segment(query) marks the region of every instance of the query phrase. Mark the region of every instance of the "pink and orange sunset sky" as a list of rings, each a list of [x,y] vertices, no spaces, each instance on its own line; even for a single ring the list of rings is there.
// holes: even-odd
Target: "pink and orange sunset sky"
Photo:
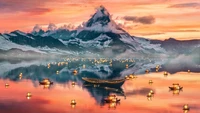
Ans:
[[[140,36],[153,39],[158,39],[162,40],[171,37],[181,40],[196,39],[200,39],[200,0],[0,0],[0,32],[2,33],[7,31],[8,32],[15,30],[21,30],[26,32],[30,32],[36,24],[40,25],[44,29],[46,29],[49,23],[54,23],[59,27],[64,25],[64,24],[71,28],[75,25],[75,27],[88,20],[95,12],[95,8],[102,5],[107,9],[112,16],[112,19],[124,29],[132,35],[136,36]]]

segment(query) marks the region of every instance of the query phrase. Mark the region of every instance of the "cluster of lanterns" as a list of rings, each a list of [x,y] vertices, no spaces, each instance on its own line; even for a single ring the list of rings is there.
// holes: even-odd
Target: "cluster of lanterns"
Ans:
[[[71,104],[70,102],[71,108],[75,108],[76,106],[76,101],[74,100],[75,99],[71,100]]]
[[[133,74],[129,74],[131,75],[126,75],[125,78],[126,80],[133,79],[137,78],[138,77]]]
[[[31,99],[32,95],[29,91],[26,96],[26,97],[28,100]]]
[[[158,72],[159,71],[160,65],[157,65],[156,68],[156,72]]]
[[[19,75],[19,79],[21,80],[23,76],[23,74],[21,72]]]
[[[151,89],[147,95],[147,98],[149,101],[153,99],[151,98],[154,97],[154,91],[152,90]]]

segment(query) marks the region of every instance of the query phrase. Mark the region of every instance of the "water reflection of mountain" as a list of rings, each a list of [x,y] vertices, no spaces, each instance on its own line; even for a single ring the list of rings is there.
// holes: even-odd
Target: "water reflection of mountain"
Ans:
[[[181,71],[186,71],[189,69],[193,72],[199,72],[200,68],[199,64],[195,62],[192,60],[185,60],[181,62],[176,62],[177,59],[168,59],[159,61],[153,60],[142,60],[134,62],[130,62],[128,63],[129,67],[127,69],[126,66],[127,63],[122,63],[114,60],[111,67],[109,63],[99,64],[95,64],[91,62],[86,61],[84,62],[80,61],[68,62],[68,64],[65,64],[58,66],[58,64],[51,64],[50,68],[47,68],[47,63],[51,63],[56,61],[33,61],[27,62],[29,61],[15,62],[8,62],[6,61],[0,62],[0,79],[9,79],[13,81],[20,81],[19,78],[19,74],[23,72],[23,76],[22,79],[27,79],[32,80],[34,84],[33,85],[37,87],[38,81],[40,81],[44,78],[48,78],[55,83],[64,84],[68,83],[70,81],[75,81],[78,85],[82,87],[83,84],[82,77],[88,77],[106,79],[123,78],[125,75],[133,73],[138,74],[144,74],[146,69],[148,69],[152,72],[155,71],[155,67],[158,63],[161,66],[160,71],[166,70],[167,71],[171,73],[173,73]],[[83,86],[91,95],[91,96],[95,98],[95,99],[98,104],[102,104],[102,99],[112,93],[123,96],[123,90],[119,88],[118,89],[117,93],[116,91],[106,89],[101,87],[91,86],[87,87]],[[73,75],[72,71],[76,69],[78,71],[78,75]],[[56,74],[57,71],[59,71],[59,74]],[[183,62],[186,61],[188,62]],[[82,66],[85,65],[84,67]]]
[[[122,88],[113,88],[99,87],[94,85],[91,85],[87,86],[83,86],[83,88],[87,90],[90,94],[91,96],[95,98],[96,102],[99,104],[103,104],[103,99],[109,95],[113,93],[119,96],[124,96],[125,98],[125,96],[124,92]]]
[[[3,79],[9,79],[14,81],[18,81],[19,79],[19,74],[23,72],[23,76],[22,79],[29,79],[35,81],[39,81],[43,79],[44,78],[48,78],[55,82],[61,83],[65,83],[69,81],[77,81],[82,82],[81,77],[88,77],[106,79],[122,78],[127,75],[132,73],[139,74],[144,74],[146,69],[148,69],[152,72],[156,71],[155,67],[157,64],[161,65],[160,71],[168,71],[169,73],[173,73],[181,71],[187,71],[189,68],[191,72],[199,72],[200,68],[198,62],[193,62],[191,58],[191,60],[184,60],[188,62],[181,61],[183,62],[175,62],[174,60],[166,59],[168,60],[159,61],[147,60],[132,62],[126,63],[122,63],[117,61],[113,61],[112,66],[109,65],[109,63],[99,64],[95,64],[91,62],[87,61],[78,61],[70,62],[67,64],[62,65],[58,66],[57,64],[51,64],[51,68],[47,68],[47,64],[50,62],[44,61],[18,62],[12,63],[4,61],[5,62],[0,62],[0,78]],[[78,72],[78,73],[75,77],[72,73],[75,68]],[[129,66],[126,70],[125,66],[127,63]],[[56,71],[60,71],[58,75],[57,76]],[[85,65],[85,68],[82,66]]]

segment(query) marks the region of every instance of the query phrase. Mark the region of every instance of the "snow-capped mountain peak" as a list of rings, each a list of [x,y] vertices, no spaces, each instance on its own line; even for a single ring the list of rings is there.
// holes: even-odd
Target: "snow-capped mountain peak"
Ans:
[[[92,16],[93,17],[89,19],[85,26],[86,27],[90,27],[94,25],[95,24],[101,24],[102,26],[106,25],[111,21],[111,17],[109,13],[105,7],[101,6],[96,9],[96,13]]]
[[[112,19],[111,16],[108,11],[104,6],[99,6],[101,7],[96,8],[96,12],[95,13],[87,22],[83,24],[83,27],[77,29],[77,36],[81,31],[85,30],[88,31],[103,32],[111,32],[119,34],[121,33],[125,33],[125,31],[118,26]]]

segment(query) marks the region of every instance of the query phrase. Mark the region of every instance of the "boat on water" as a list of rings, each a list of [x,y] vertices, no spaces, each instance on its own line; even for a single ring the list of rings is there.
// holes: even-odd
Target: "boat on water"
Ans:
[[[51,81],[47,78],[46,78],[39,82],[40,84],[41,85],[52,85],[54,83]]]
[[[170,90],[182,90],[184,88],[182,87],[177,83],[172,85],[174,86],[173,87],[169,87]]]
[[[83,80],[87,83],[97,84],[101,86],[106,86],[121,87],[122,86],[126,79],[111,80],[109,79],[100,79],[92,78],[82,77]]]

